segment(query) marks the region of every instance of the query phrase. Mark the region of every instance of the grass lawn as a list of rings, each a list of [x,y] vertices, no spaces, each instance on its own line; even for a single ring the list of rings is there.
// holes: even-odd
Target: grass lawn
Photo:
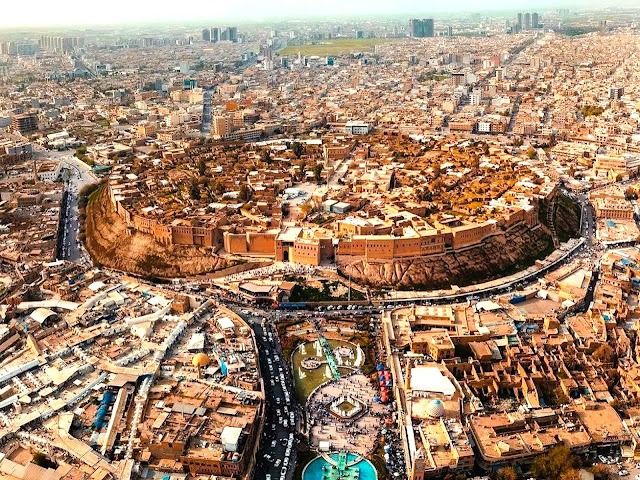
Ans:
[[[342,55],[359,52],[372,51],[375,45],[396,41],[396,39],[374,38],[369,38],[365,39],[338,39],[324,40],[302,45],[291,45],[278,52],[282,56],[292,56],[300,54],[304,56],[319,56]]]

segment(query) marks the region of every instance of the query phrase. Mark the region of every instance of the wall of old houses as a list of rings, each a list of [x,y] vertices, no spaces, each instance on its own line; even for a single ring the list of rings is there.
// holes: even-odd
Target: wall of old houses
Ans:
[[[224,248],[227,253],[239,255],[245,255],[276,256],[276,233],[270,233],[248,232],[239,234],[224,233]]]

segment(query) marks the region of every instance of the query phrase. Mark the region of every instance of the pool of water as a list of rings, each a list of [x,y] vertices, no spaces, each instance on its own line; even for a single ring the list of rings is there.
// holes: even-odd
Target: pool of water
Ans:
[[[329,464],[322,456],[318,456],[313,461],[309,462],[303,471],[302,480],[323,480],[323,473],[328,472]],[[350,468],[359,470],[359,480],[377,480],[377,473],[373,465],[367,459],[361,459],[359,462]],[[358,457],[353,454],[347,454],[347,463],[354,461]],[[329,456],[334,460],[338,459],[338,453],[334,453]],[[324,466],[326,470],[322,470]]]
[[[305,403],[312,391],[317,387],[332,378],[328,364],[324,363],[318,368],[312,370],[308,370],[302,367],[301,363],[304,359],[313,357],[318,359],[322,362],[326,362],[326,358],[318,342],[306,342],[295,350],[292,356],[292,366],[296,395],[301,403]],[[341,357],[339,365],[343,365],[339,368],[341,375],[346,375],[352,371],[349,367],[358,367],[364,365],[364,356],[361,349],[355,345],[345,341],[335,340],[328,340],[332,349],[343,347],[350,348],[353,352],[353,357],[345,356]]]

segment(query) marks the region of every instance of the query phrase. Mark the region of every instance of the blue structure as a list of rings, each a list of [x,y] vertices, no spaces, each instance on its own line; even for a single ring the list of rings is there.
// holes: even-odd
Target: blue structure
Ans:
[[[514,295],[509,301],[510,303],[515,305],[516,304],[524,302],[526,300],[526,296],[522,295]]]
[[[114,399],[114,394],[111,390],[106,390],[103,394],[100,406],[97,411],[96,416],[92,425],[94,430],[101,430],[104,425],[106,415],[110,406]]]
[[[302,480],[377,480],[377,473],[373,465],[367,460],[350,453],[343,452],[327,455],[319,456],[306,465],[302,474]]]
[[[287,310],[302,310],[306,308],[307,307],[307,303],[303,302],[281,302],[279,305],[280,309]]]

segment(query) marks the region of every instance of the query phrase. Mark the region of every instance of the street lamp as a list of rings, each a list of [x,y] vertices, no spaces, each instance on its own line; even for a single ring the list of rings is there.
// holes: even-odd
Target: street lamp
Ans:
[[[348,302],[351,303],[351,296],[352,276],[350,268],[354,265],[359,262],[359,260],[355,260],[345,265],[348,270]],[[339,242],[336,242],[335,248],[336,248],[335,262],[336,264],[336,271],[339,271],[339,262],[338,258]],[[364,254],[366,255],[366,250]]]

